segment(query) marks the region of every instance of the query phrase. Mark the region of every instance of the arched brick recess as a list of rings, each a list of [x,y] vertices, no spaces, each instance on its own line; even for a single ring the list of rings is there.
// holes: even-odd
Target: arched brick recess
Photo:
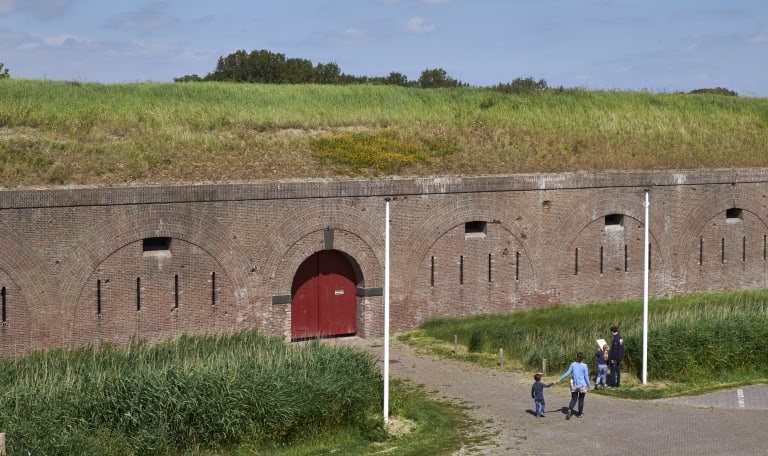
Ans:
[[[77,305],[79,298],[86,286],[86,282],[96,268],[114,252],[131,243],[150,237],[168,237],[181,239],[200,248],[214,258],[235,286],[235,302],[238,309],[244,309],[249,303],[248,290],[249,260],[243,255],[244,249],[234,235],[216,220],[186,206],[166,205],[116,207],[109,221],[95,227],[82,239],[80,245],[62,268],[62,276],[68,279],[62,289],[62,312],[66,316],[65,320],[75,314],[73,306]],[[72,324],[71,320],[66,331],[71,332]]]
[[[754,191],[746,187],[742,186],[728,191],[711,192],[705,197],[700,199],[699,203],[691,207],[681,219],[680,228],[670,247],[678,261],[684,263],[687,259],[692,247],[695,247],[700,233],[706,224],[718,214],[730,208],[737,207],[748,211],[756,216],[768,227],[768,196],[763,192]]]
[[[408,224],[409,232],[405,234],[395,233],[406,238],[399,243],[410,252],[406,255],[399,254],[394,258],[405,258],[401,263],[392,263],[393,279],[405,284],[403,295],[408,299],[413,293],[417,276],[416,272],[428,254],[432,246],[446,233],[458,225],[477,220],[500,224],[523,246],[527,259],[537,258],[540,226],[529,222],[535,218],[528,216],[524,208],[514,207],[513,199],[501,198],[495,195],[493,198],[480,195],[452,195],[446,197],[430,208],[428,215],[421,220]],[[539,274],[535,264],[530,262],[530,267],[533,272],[534,287],[537,286]],[[390,215],[393,220],[398,217],[397,211],[399,206],[408,206],[405,202],[401,204],[395,203]]]
[[[577,241],[584,237],[583,233],[591,226],[602,223],[601,218],[611,214],[622,214],[644,230],[645,209],[644,204],[644,193],[640,192],[637,199],[629,199],[616,191],[606,191],[602,188],[594,198],[589,198],[574,209],[569,209],[569,213],[555,229],[549,239],[563,242],[548,247],[549,257],[553,259],[553,264],[559,265],[557,275],[552,278],[552,285],[558,295],[557,301],[580,302],[579,296],[590,296],[590,301],[609,301],[630,299],[642,297],[642,268],[638,271],[636,267],[629,275],[625,275],[620,279],[609,279],[605,282],[621,289],[605,289],[602,285],[601,274],[594,272],[592,267],[585,267],[601,246],[594,243],[595,252],[581,252],[580,259],[581,266],[579,275],[575,275],[575,250]],[[668,282],[666,271],[668,267],[668,256],[662,247],[662,244],[655,234],[654,224],[659,222],[654,220],[654,212],[649,210],[649,241],[651,248],[651,268],[649,280],[653,285],[651,292],[666,293]],[[639,247],[635,250],[634,257],[639,255],[642,262],[644,240],[639,237],[642,233],[635,233],[635,239],[640,239]],[[587,293],[579,287],[594,290]],[[658,230],[663,231],[660,224]]]
[[[383,287],[383,259],[378,256],[384,252],[384,202],[382,198],[381,214],[371,214],[369,209],[364,206],[358,207],[346,201],[324,201],[318,204],[304,205],[288,212],[274,222],[273,228],[269,230],[274,236],[265,237],[256,250],[264,258],[260,273],[260,287],[265,286],[272,295],[289,295],[294,274],[302,262],[312,254],[324,248],[323,234],[327,227],[334,230],[334,249],[343,251],[356,261],[362,272],[366,287]]]
[[[3,250],[0,256],[0,277],[6,276],[9,282],[1,285],[6,287],[8,295],[7,300],[8,305],[13,307],[8,328],[3,330],[3,334],[16,335],[15,340],[9,340],[9,346],[12,353],[6,353],[4,345],[3,354],[8,355],[22,354],[27,351],[61,345],[63,338],[61,331],[55,323],[60,320],[59,297],[49,295],[48,291],[57,289],[57,279],[43,261],[17,240],[15,236],[5,230],[0,230],[0,244]],[[35,335],[27,338],[26,335]]]
[[[765,193],[742,186],[727,188],[723,191],[709,192],[694,206],[681,217],[680,228],[672,245],[677,265],[676,281],[681,284],[678,293],[716,291],[720,289],[735,289],[761,287],[766,286],[767,264],[762,258],[762,237],[768,234],[768,197]],[[716,261],[711,261],[713,247],[711,243],[703,250],[708,258],[703,266],[698,266],[699,250],[699,240],[706,230],[712,230],[717,224],[726,225],[724,219],[717,223],[716,218],[723,215],[726,210],[732,208],[740,208],[746,213],[743,217],[745,221],[755,220],[759,228],[752,239],[752,245],[759,244],[757,248],[747,249],[752,260],[744,263],[740,261],[720,263]],[[754,261],[755,254],[760,262],[756,267]],[[750,228],[733,227],[743,231]],[[730,247],[727,253],[733,257]],[[742,233],[746,239],[748,233]]]

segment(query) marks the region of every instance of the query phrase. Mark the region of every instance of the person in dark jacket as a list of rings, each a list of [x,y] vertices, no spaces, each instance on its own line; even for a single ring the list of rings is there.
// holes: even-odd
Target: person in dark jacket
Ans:
[[[612,389],[620,387],[621,367],[621,363],[624,356],[624,338],[620,335],[616,326],[612,326],[610,330],[613,336],[612,343],[609,353],[610,372],[609,381],[609,389]]]

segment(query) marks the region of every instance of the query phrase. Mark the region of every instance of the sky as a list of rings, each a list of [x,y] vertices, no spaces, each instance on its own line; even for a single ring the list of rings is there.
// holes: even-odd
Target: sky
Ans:
[[[218,59],[238,50],[264,50],[317,63],[337,63],[342,73],[358,76],[386,76],[394,71],[416,81],[425,69],[444,69],[448,76],[473,86],[490,86],[523,78],[544,79],[550,87],[665,92],[724,87],[742,96],[768,97],[768,0],[524,0],[218,0],[113,1],[107,0],[0,0],[0,60],[15,78],[107,83],[170,82],[175,77],[196,74],[202,77],[215,70]]]

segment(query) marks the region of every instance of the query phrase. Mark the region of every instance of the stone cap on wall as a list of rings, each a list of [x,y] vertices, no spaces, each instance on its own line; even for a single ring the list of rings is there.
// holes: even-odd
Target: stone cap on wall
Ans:
[[[495,175],[490,176],[409,178],[386,178],[366,180],[313,180],[212,184],[169,185],[165,186],[83,187],[0,191],[0,209],[18,209],[42,207],[67,207],[146,204],[184,202],[266,200],[284,199],[404,196],[411,195],[550,190],[594,188],[637,187],[751,183],[768,181],[768,167],[739,169],[580,173]]]

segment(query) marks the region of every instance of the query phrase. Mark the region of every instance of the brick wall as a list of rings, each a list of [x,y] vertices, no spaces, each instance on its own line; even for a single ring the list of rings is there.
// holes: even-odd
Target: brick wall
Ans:
[[[14,356],[36,349],[162,339],[184,333],[211,334],[255,328],[290,338],[292,281],[298,268],[311,254],[327,248],[344,252],[354,267],[358,298],[357,326],[359,336],[380,335],[383,329],[384,229],[385,196],[391,196],[391,325],[393,332],[413,328],[430,316],[499,313],[563,303],[572,304],[642,298],[645,188],[650,194],[650,257],[649,289],[651,296],[766,287],[768,168],[698,172],[614,173],[342,181],[276,182],[250,184],[11,191],[0,192],[0,283],[3,290],[3,321],[0,333],[0,356]]]

